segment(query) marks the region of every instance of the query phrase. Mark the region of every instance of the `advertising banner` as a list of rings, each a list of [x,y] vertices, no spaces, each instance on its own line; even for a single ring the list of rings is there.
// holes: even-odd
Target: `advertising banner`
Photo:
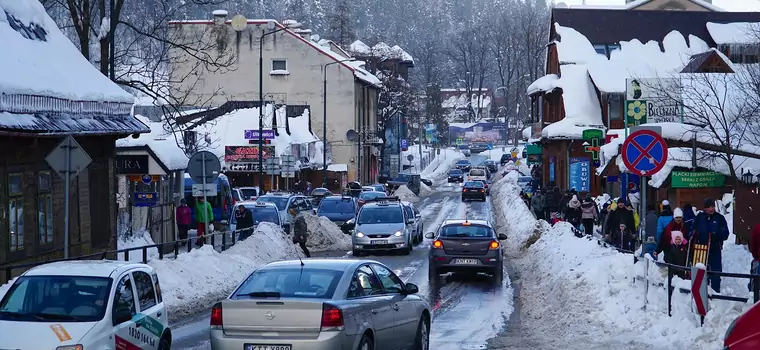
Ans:
[[[580,192],[588,192],[590,189],[590,180],[591,170],[590,161],[588,158],[574,157],[570,159],[570,188]]]
[[[626,97],[624,113],[627,122],[629,126],[633,126],[648,123],[652,123],[673,122],[680,123],[682,114],[682,101],[673,98],[673,92],[681,89],[680,82],[680,78],[660,78],[632,79],[628,78],[626,82]]]
[[[250,146],[225,146],[225,154],[224,158],[225,162],[257,162],[259,159],[259,150],[257,145],[252,145]],[[262,149],[263,159],[273,157],[275,154],[275,150],[274,146],[264,146]]]
[[[480,143],[499,144],[502,137],[503,137],[506,127],[504,123],[490,123],[485,122],[481,123],[449,123],[449,136],[452,140],[457,139],[462,139],[464,144]]]

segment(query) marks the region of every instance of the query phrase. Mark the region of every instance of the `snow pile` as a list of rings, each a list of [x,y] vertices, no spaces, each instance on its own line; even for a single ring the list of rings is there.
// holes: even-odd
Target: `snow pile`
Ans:
[[[420,185],[420,193],[419,197],[425,197],[430,195],[434,193],[435,191],[430,187],[424,183],[421,182]]]
[[[142,246],[154,245],[155,243],[147,231],[144,230],[123,239],[119,239],[117,242],[117,250],[144,247]],[[136,262],[142,262],[143,254],[142,249],[129,251],[129,261]],[[158,248],[147,248],[147,257],[148,261],[158,257]],[[118,253],[117,260],[125,260],[125,253]]]
[[[708,22],[706,25],[708,31],[716,44],[756,44],[759,40],[758,35],[758,31],[760,23],[743,22],[725,23],[718,23]]]
[[[304,213],[307,224],[309,235],[307,241],[307,246],[310,250],[319,251],[351,250],[351,236],[344,234],[336,224],[325,217]]]
[[[149,147],[162,163],[170,170],[180,170],[186,168],[189,158],[177,143],[182,141],[182,137],[176,138],[175,134],[167,124],[163,122],[154,122],[146,117],[136,114],[135,118],[149,127],[152,132],[139,135],[137,139],[129,137],[116,140],[116,147],[140,147],[145,146]]]
[[[452,148],[440,149],[440,154],[436,155],[434,159],[427,166],[421,173],[421,177],[433,180],[442,179],[446,177],[449,170],[453,168],[458,160],[463,158],[462,154],[457,150]]]
[[[655,284],[665,280],[660,269],[651,264],[647,273],[644,259],[634,265],[632,256],[599,245],[596,241],[575,237],[568,223],[559,223],[551,227],[542,220],[537,222],[520,200],[515,174],[511,173],[494,185],[494,203],[497,213],[498,229],[509,236],[507,247],[508,254],[522,274],[523,322],[540,334],[568,334],[566,341],[613,339],[621,344],[643,342],[654,349],[666,348],[714,349],[721,347],[722,337],[728,325],[740,313],[751,305],[727,301],[711,300],[710,309],[703,328],[699,326],[699,318],[691,308],[691,294],[683,294],[676,290],[673,294],[673,317],[667,316],[667,292],[665,287]],[[724,246],[724,264],[728,268],[738,262],[746,274],[750,258],[737,247],[732,247],[730,239]],[[724,279],[723,293],[747,296],[746,281],[730,283],[728,279]],[[689,286],[687,282],[674,277],[675,284]],[[642,280],[645,276],[649,278],[648,288]]]
[[[175,259],[153,260],[148,263],[155,268],[161,281],[163,293],[170,317],[174,320],[183,318],[209,306],[228,295],[240,281],[246,277],[256,268],[270,262],[298,258],[301,253],[279,226],[269,223],[260,223],[250,237],[243,241],[239,242],[223,253],[218,253],[210,244],[180,255]]]
[[[419,200],[419,197],[412,192],[406,185],[401,185],[394,191],[393,196],[395,196],[399,198],[399,200],[404,201],[411,202],[415,202]]]

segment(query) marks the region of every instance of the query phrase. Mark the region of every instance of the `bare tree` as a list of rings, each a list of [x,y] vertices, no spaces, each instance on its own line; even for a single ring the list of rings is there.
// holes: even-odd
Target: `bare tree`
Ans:
[[[491,52],[489,44],[489,35],[485,26],[475,26],[460,32],[451,40],[447,53],[453,65],[453,74],[456,79],[464,88],[466,96],[465,108],[468,114],[467,122],[478,121],[483,118],[482,111],[482,104],[485,97],[483,92],[491,65]]]

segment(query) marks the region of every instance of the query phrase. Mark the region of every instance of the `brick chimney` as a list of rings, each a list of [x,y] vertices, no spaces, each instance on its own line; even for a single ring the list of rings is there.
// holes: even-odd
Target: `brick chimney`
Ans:
[[[228,15],[228,11],[224,10],[215,10],[212,12],[213,16],[214,24],[217,25],[221,25],[225,24],[226,20],[226,18]]]

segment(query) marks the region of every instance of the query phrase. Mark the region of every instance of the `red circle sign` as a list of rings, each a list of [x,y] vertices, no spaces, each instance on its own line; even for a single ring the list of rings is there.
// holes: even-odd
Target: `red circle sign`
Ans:
[[[654,131],[645,129],[634,132],[627,137],[623,143],[621,154],[623,162],[629,171],[640,176],[650,176],[658,172],[665,166],[668,156],[668,147],[666,141],[658,134]]]

